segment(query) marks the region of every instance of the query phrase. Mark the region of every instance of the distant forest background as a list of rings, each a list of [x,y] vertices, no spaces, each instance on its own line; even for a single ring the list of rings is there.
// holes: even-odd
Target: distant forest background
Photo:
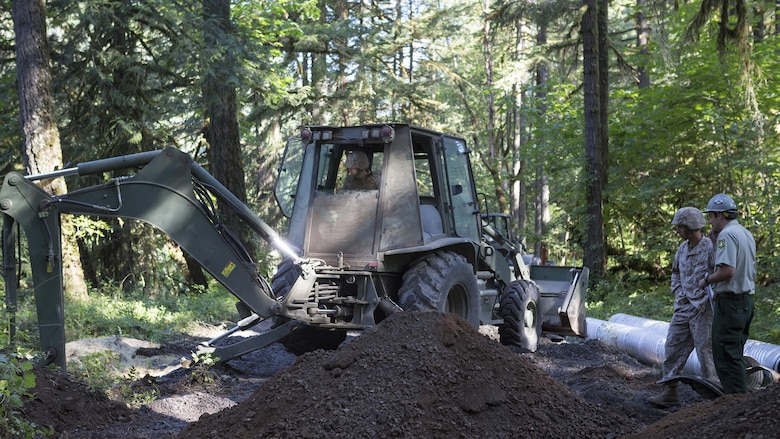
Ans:
[[[93,160],[172,146],[185,150],[275,228],[285,230],[271,191],[285,138],[297,134],[303,124],[347,125],[374,122],[411,123],[462,136],[470,142],[481,188],[493,201],[492,210],[510,213],[528,249],[565,265],[589,265],[594,283],[620,284],[637,280],[668,286],[671,259],[679,242],[670,221],[680,206],[704,207],[711,196],[724,191],[738,202],[741,222],[756,236],[759,260],[759,281],[766,287],[778,281],[780,258],[777,242],[780,189],[778,183],[780,84],[780,2],[733,0],[697,1],[603,0],[566,1],[364,0],[339,1],[117,0],[1,0],[0,9],[0,135],[0,176],[10,171],[41,173]],[[108,284],[153,296],[162,290],[187,292],[204,284],[172,257],[167,238],[134,221],[74,219],[67,230],[75,271],[69,272],[69,295],[84,297]],[[55,193],[99,181],[69,177],[48,187]],[[276,263],[259,242],[253,250],[268,276]]]

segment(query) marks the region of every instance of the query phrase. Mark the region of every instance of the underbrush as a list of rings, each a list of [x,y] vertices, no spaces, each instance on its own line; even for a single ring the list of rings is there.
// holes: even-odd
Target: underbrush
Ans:
[[[587,303],[587,309],[586,313],[588,317],[604,320],[617,313],[624,313],[652,319],[669,321],[673,311],[669,284],[659,284],[643,279],[635,279],[630,281],[615,280],[603,281],[590,287],[586,297]]]
[[[136,338],[158,343],[163,343],[189,333],[201,326],[222,326],[237,321],[238,316],[235,306],[237,299],[222,288],[213,288],[196,294],[162,294],[152,297],[113,291],[92,292],[86,301],[66,301],[64,312],[66,341],[117,335],[130,338]],[[34,348],[38,346],[37,314],[32,294],[21,294],[15,315],[16,329],[15,346]],[[8,323],[11,317],[4,308],[0,313],[0,319],[3,323],[0,333],[0,341],[4,347],[8,345],[9,331]]]
[[[114,336],[140,339],[157,343],[174,341],[204,326],[230,326],[239,319],[235,306],[237,299],[222,288],[218,287],[197,294],[161,295],[146,298],[137,294],[123,294],[118,291],[91,293],[87,301],[65,301],[65,325],[66,341]],[[36,307],[31,294],[21,294],[13,317],[5,308],[0,308],[0,353],[8,352],[10,356],[0,355],[0,366],[5,367],[0,377],[0,412],[8,420],[5,425],[0,422],[0,431],[26,431],[37,427],[11,423],[24,421],[11,410],[16,410],[12,403],[26,396],[30,377],[35,378],[28,368],[35,362],[40,343],[38,335]],[[67,364],[69,374],[89,385],[92,390],[105,393],[110,398],[123,401],[132,407],[153,401],[158,396],[152,391],[135,392],[129,385],[138,378],[133,370],[123,376],[118,369],[119,356],[111,350],[89,354]],[[6,376],[13,368],[24,380]],[[8,324],[15,321],[13,328]]]
[[[124,294],[116,290],[91,294],[88,300],[79,302],[67,302],[65,306],[65,328],[67,341],[85,338],[94,338],[116,335],[159,343],[171,341],[202,326],[230,326],[239,319],[234,305],[238,299],[220,287],[213,287],[203,292],[192,294],[161,294],[154,297],[144,297],[137,294]],[[669,322],[673,311],[669,282],[653,282],[641,277],[626,280],[609,279],[590,286],[587,297],[587,316],[597,319],[607,320],[616,313],[624,313]],[[780,317],[780,292],[774,285],[757,287],[755,316],[751,326],[751,338],[773,344],[780,344],[780,327],[776,323]],[[28,354],[37,350],[37,318],[33,298],[29,295],[21,295],[16,317],[15,345],[23,353]],[[9,347],[9,316],[4,308],[0,313],[0,346]]]
[[[66,304],[65,323],[67,340],[117,335],[160,343],[175,339],[182,334],[186,334],[201,325],[210,325],[217,326],[237,321],[237,312],[235,306],[237,299],[232,295],[221,289],[211,289],[203,293],[184,295],[165,295],[154,297],[129,296],[116,293],[92,295],[88,301]]]
[[[35,438],[53,435],[52,429],[40,426],[28,420],[23,414],[23,408],[24,400],[34,396],[30,393],[35,386],[35,376],[32,371],[34,365],[29,361],[21,361],[13,356],[0,355],[0,437],[7,438]]]

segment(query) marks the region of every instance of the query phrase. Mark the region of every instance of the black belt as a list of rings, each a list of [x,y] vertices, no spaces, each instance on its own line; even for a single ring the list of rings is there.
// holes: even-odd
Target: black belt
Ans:
[[[725,296],[725,297],[734,298],[740,298],[746,296],[748,296],[752,293],[748,292],[741,293],[729,292],[719,292],[721,293],[716,293],[716,297]]]

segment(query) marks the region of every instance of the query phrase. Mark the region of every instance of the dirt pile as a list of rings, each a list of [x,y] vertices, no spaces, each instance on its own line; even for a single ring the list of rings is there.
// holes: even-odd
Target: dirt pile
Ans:
[[[761,439],[776,438],[780,429],[780,404],[776,404],[780,397],[780,384],[774,384],[765,388],[753,391],[746,395],[726,395],[715,400],[708,401],[685,408],[662,419],[641,432],[627,437],[626,439],[710,438]]]
[[[53,427],[57,439],[95,438],[154,439],[217,437],[245,438],[332,437],[541,437],[648,438],[729,437],[754,439],[776,437],[780,421],[780,385],[707,402],[685,385],[681,386],[682,406],[663,411],[646,402],[646,398],[658,393],[660,372],[597,340],[542,338],[537,353],[515,353],[497,343],[493,327],[483,326],[478,334],[461,320],[449,315],[400,313],[340,347],[338,351],[312,353],[296,358],[276,343],[213,368],[214,382],[205,383],[194,378],[193,370],[177,369],[162,376],[148,376],[126,383],[135,393],[154,391],[158,399],[135,410],[91,391],[84,383],[52,370],[36,370],[35,397],[25,402],[21,415],[39,425]],[[128,355],[133,361],[184,356],[202,339],[196,338],[154,348],[141,348]],[[172,365],[162,363],[161,372]]]
[[[115,423],[130,421],[138,415],[123,403],[111,400],[104,394],[92,392],[85,383],[73,379],[58,371],[42,368],[34,370],[36,377],[36,387],[29,392],[36,397],[24,402],[23,413],[32,421],[38,425],[53,428],[55,432],[62,432],[80,428],[86,425],[99,429]]]
[[[125,403],[109,399],[104,393],[92,391],[84,382],[72,378],[62,372],[44,368],[36,368],[34,372],[36,376],[36,386],[29,392],[35,396],[25,401],[20,415],[39,426],[52,429],[54,433],[53,438],[61,439],[82,438],[165,439],[175,437],[187,424],[186,420],[160,413],[147,406],[136,409],[129,408]],[[150,387],[150,377],[145,377],[136,384],[142,387]],[[184,409],[192,404],[192,397],[184,405]],[[0,437],[5,438],[4,432],[0,431]],[[178,406],[177,411],[187,411]]]
[[[271,438],[442,437],[584,437],[601,438],[624,435],[637,430],[639,425],[626,417],[585,402],[565,386],[551,378],[528,360],[478,333],[464,321],[450,314],[432,313],[398,313],[335,351],[319,351],[299,357],[295,364],[279,372],[244,402],[213,415],[206,415],[180,433],[182,438],[220,437],[247,438],[266,437]]]

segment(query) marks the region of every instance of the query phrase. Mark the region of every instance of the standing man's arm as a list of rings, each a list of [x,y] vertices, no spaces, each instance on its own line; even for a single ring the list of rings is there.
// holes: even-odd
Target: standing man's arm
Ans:
[[[672,266],[671,285],[671,289],[673,296],[677,297],[679,294],[683,294],[682,287],[679,264],[679,257],[680,249],[678,248],[674,258]]]
[[[736,271],[735,268],[729,265],[722,264],[718,266],[717,271],[709,275],[707,279],[701,279],[699,282],[699,287],[703,288],[707,285],[726,281],[730,280],[734,275]]]

